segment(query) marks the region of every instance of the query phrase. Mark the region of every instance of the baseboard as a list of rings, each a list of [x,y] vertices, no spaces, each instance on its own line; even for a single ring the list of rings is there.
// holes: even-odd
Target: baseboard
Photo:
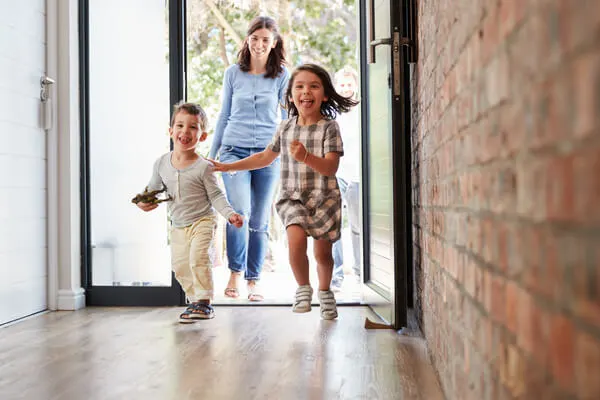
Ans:
[[[83,288],[79,288],[74,290],[58,290],[58,310],[76,310],[81,309],[85,307],[85,292]]]

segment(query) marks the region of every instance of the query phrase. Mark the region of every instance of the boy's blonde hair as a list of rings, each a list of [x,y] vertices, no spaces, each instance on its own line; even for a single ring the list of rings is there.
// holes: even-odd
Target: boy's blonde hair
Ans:
[[[176,115],[181,112],[185,112],[191,115],[198,116],[199,121],[200,125],[201,131],[205,131],[207,126],[207,117],[205,112],[199,104],[188,102],[184,102],[182,101],[175,104],[173,108],[172,116],[170,126],[173,127]]]
[[[358,79],[358,75],[357,71],[353,68],[349,66],[346,66],[336,72],[334,78],[334,80],[336,83],[345,76],[351,76],[355,82],[357,87],[359,83]]]

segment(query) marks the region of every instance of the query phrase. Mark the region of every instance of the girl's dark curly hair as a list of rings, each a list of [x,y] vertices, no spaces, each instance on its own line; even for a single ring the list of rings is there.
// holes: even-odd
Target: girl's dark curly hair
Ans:
[[[282,36],[280,35],[278,26],[273,18],[266,16],[257,16],[250,24],[241,49],[238,53],[238,65],[242,71],[247,72],[251,70],[251,56],[248,43],[248,38],[257,30],[264,28],[270,31],[273,35],[274,40],[276,40],[276,46],[270,50],[267,62],[265,78],[275,78],[281,73],[286,62],[285,55],[284,41]]]
[[[338,114],[348,112],[353,107],[357,105],[358,101],[354,100],[350,97],[344,97],[335,90],[332,80],[328,72],[323,68],[315,64],[304,64],[297,67],[292,74],[290,78],[286,94],[286,106],[290,117],[297,116],[298,111],[292,100],[292,92],[295,78],[300,71],[307,71],[313,73],[320,79],[324,90],[324,94],[328,99],[322,103],[320,109],[321,115],[327,119],[335,119]]]

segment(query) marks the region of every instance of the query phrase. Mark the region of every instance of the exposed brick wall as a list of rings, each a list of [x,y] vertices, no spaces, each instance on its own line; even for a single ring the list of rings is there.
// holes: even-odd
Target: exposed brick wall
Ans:
[[[600,399],[600,0],[418,0],[418,23],[419,59],[413,70],[413,180],[417,312],[448,399]]]

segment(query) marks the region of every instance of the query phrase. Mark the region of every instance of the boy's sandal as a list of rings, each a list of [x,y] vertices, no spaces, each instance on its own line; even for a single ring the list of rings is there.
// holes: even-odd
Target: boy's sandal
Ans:
[[[208,304],[202,303],[191,303],[186,309],[179,317],[179,323],[192,323],[198,320],[205,319],[210,319],[214,317],[214,310],[212,306]]]
[[[227,297],[234,298],[238,298],[239,296],[239,292],[237,288],[226,288],[224,292],[224,295]]]
[[[189,308],[187,308],[184,312],[180,314],[179,318],[179,322],[182,323],[191,323],[195,322],[195,319],[191,317],[193,312],[193,309]]]

